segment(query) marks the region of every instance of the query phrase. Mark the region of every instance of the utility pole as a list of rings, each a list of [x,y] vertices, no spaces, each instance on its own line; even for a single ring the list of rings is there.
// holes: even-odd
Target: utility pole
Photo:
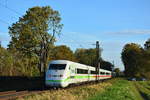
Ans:
[[[114,59],[112,62],[113,66],[112,64],[112,78],[114,75],[114,69],[115,65],[114,64]]]
[[[112,71],[114,69],[115,65],[114,64],[114,60],[112,62],[113,64],[113,66]]]
[[[96,52],[97,57],[97,61],[96,72],[96,79],[98,82],[99,78],[98,76],[99,76],[100,63],[100,54],[99,41],[96,41],[96,48],[97,54]]]
[[[1,44],[1,40],[0,43],[0,49],[2,47]]]

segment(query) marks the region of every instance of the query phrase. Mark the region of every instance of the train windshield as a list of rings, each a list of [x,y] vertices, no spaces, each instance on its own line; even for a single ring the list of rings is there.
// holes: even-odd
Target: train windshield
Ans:
[[[66,64],[50,64],[49,69],[50,70],[64,70],[66,68]]]

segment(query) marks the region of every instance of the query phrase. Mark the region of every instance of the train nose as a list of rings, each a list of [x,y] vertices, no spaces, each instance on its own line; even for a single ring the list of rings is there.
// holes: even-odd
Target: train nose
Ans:
[[[68,86],[68,82],[65,82],[64,79],[58,80],[52,79],[54,80],[46,80],[46,86],[55,87],[64,87]]]

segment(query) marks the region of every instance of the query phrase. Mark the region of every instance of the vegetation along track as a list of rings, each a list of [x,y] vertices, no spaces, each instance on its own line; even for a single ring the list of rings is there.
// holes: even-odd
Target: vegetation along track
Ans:
[[[101,82],[96,83],[96,82],[87,83],[75,85],[72,85],[68,87],[64,88],[46,88],[42,90],[23,91],[21,91],[15,92],[17,91],[0,92],[0,100],[12,100],[10,99],[17,100],[69,100],[67,99],[74,100],[150,100],[150,81],[129,81],[125,79],[121,78],[114,78],[107,81]]]
[[[22,97],[36,93],[40,93],[44,91],[30,91],[32,92],[28,91],[6,91],[4,92],[0,92],[0,100],[10,100],[15,99],[21,97]]]
[[[43,93],[36,94],[26,95],[28,96],[18,98],[17,100],[70,100],[68,99],[73,100],[88,100],[86,99],[90,96],[94,96],[96,93],[101,91],[101,92],[105,90],[105,88],[111,86],[111,85],[115,80],[116,82],[116,79],[112,79],[104,82],[100,82],[96,83],[96,82],[85,84],[72,85],[72,86],[65,88],[58,88],[54,90],[50,89],[51,90],[44,90],[47,92]]]
[[[29,90],[19,91],[14,91],[16,90],[10,91],[0,92],[0,100],[10,100],[23,97],[30,95],[38,94],[47,92],[50,91],[48,92],[53,91],[62,90],[66,89],[64,90],[70,89],[76,87],[85,86],[92,85],[96,84],[100,82],[106,81],[107,80],[102,80],[98,82],[95,81],[86,83],[76,84],[71,85],[65,88],[45,88],[37,89],[33,90],[35,89],[28,91]]]
[[[138,82],[133,82],[133,83],[137,89],[139,93],[143,99],[144,100],[150,100],[150,82],[148,81],[138,81],[140,82],[136,81]]]

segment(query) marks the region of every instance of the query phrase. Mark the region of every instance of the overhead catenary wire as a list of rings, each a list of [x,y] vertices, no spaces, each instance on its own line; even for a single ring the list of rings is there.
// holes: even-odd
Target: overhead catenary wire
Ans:
[[[87,42],[80,42],[72,38],[71,37],[71,41],[67,42],[58,42],[61,43],[66,43],[79,45],[80,47],[84,48],[85,45],[92,45],[92,43],[87,44]],[[18,15],[21,16],[22,16],[22,14],[15,10],[7,6],[7,0],[5,1],[5,5],[1,3],[0,2],[0,6],[1,6],[11,11],[12,12],[13,12]],[[5,24],[9,25],[9,23],[5,21],[0,19],[0,23],[1,22]],[[65,37],[67,36],[66,34]],[[84,47],[83,45],[84,43]],[[15,18],[15,17],[14,16],[14,18]],[[64,35],[64,34],[63,33],[63,35]],[[69,36],[69,38],[70,38],[70,37]]]
[[[11,8],[0,3],[0,7],[1,6],[8,9],[9,10],[15,13],[20,16],[21,15],[22,17],[22,14],[15,10]]]
[[[67,35],[61,34],[66,37],[68,38],[66,39],[72,39],[69,41],[64,40],[66,41],[60,41],[56,42],[62,44],[60,43],[65,44],[67,44],[65,43],[73,45],[71,44],[76,45],[77,45],[82,48],[84,48],[88,47],[85,45],[92,46],[93,46],[93,43],[95,47],[95,42],[82,41],[78,41],[71,37]],[[84,46],[83,47],[83,45],[84,45]],[[85,47],[85,46],[86,46],[87,47]]]
[[[85,48],[83,47],[83,43],[76,41],[75,39],[63,34],[63,36],[68,37],[68,39],[72,39],[69,41],[64,41],[60,43],[74,44],[75,46],[75,44],[81,47],[81,48]]]
[[[67,35],[62,34],[62,36],[68,37],[68,39],[71,39],[71,41],[68,42],[69,44],[72,44],[74,42],[75,43],[75,40],[73,38],[68,37]],[[76,42],[76,44],[78,44],[79,46],[83,48],[83,46],[80,44]],[[66,42],[67,43],[67,42]]]
[[[1,6],[8,9],[9,10],[15,13],[20,16],[21,15],[22,17],[22,14],[15,10],[7,6],[7,0],[5,1],[5,5],[1,3],[0,2],[0,6]],[[70,39],[73,40],[68,42],[69,43],[70,43],[74,44],[71,42],[73,42],[79,45],[83,47],[83,46],[82,46],[83,42],[79,42],[72,38]],[[9,23],[0,19],[1,22],[9,25]],[[87,42],[85,42],[84,41],[84,46],[85,44],[86,43],[87,45]],[[65,37],[68,37],[66,34]],[[67,42],[63,42],[63,43],[67,43]],[[92,44],[93,43],[89,44],[92,45]],[[64,35],[64,34],[63,33],[63,35]],[[69,36],[69,38],[70,38],[70,37]]]
[[[0,18],[0,22],[4,23],[5,24],[9,25],[9,23],[1,19]]]
[[[13,12],[18,15],[21,16],[22,16],[22,14],[15,10],[7,6],[7,0],[5,1],[5,5],[1,3],[0,2],[0,6],[5,8],[12,12]],[[5,23],[3,24],[11,25],[9,23],[1,19],[0,18],[0,22]],[[18,18],[14,17],[12,17],[16,19]]]

